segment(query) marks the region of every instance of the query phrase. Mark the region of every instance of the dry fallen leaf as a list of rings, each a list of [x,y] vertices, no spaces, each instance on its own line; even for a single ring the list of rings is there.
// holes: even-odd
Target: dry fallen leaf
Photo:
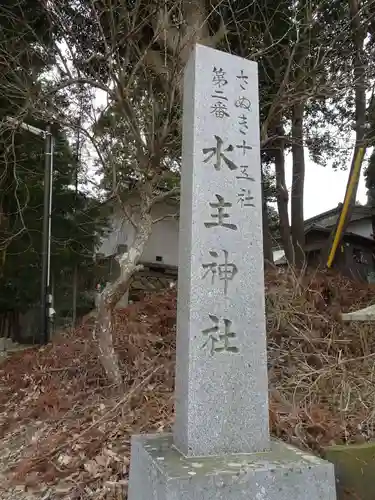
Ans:
[[[97,462],[95,460],[91,460],[85,463],[84,464],[84,468],[90,475],[94,477],[98,475],[99,469]]]
[[[58,460],[59,464],[66,466],[68,466],[71,462],[73,460],[71,456],[64,454],[60,455],[59,454]]]
[[[99,466],[104,467],[108,466],[110,459],[103,454],[99,455],[97,455],[94,460],[96,461]]]

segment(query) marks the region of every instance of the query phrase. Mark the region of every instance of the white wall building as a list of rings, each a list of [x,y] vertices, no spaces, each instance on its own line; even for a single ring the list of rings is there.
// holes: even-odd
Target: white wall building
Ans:
[[[150,239],[147,243],[141,259],[141,263],[154,263],[177,267],[178,261],[178,235],[179,231],[178,208],[178,202],[171,200],[156,205],[152,211],[153,220],[159,220],[154,225]],[[108,257],[118,254],[131,247],[134,237],[135,231],[130,221],[126,219],[120,209],[115,209],[111,219],[112,230],[103,239],[96,253]]]

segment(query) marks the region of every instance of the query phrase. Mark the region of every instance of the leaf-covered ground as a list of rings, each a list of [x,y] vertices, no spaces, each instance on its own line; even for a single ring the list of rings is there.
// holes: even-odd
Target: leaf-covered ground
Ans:
[[[125,386],[121,392],[110,386],[105,378],[92,337],[93,320],[89,319],[76,330],[60,336],[50,345],[17,353],[0,365],[0,491],[0,498],[44,498],[87,499],[126,499],[131,433],[169,430],[173,421],[173,399],[176,297],[174,291],[168,291],[128,307],[117,314],[115,344],[121,360]],[[339,312],[366,306],[375,301],[375,288],[333,276],[313,275],[298,279],[289,272],[276,272],[268,274],[266,289],[271,427],[273,434],[300,447],[307,448],[319,453],[325,445],[332,443],[358,442],[373,439],[375,422],[375,393],[374,384],[375,336],[369,324],[345,325],[340,322]]]

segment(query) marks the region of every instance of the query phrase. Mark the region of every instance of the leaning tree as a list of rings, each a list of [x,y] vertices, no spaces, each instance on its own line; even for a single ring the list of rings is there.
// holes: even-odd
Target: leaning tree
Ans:
[[[99,109],[94,107],[85,117],[82,132],[91,143],[99,162],[107,194],[120,209],[124,220],[131,224],[134,236],[132,244],[119,257],[120,276],[107,286],[100,295],[96,331],[104,367],[109,378],[116,384],[121,384],[121,375],[112,343],[113,315],[114,308],[128,288],[130,279],[139,268],[139,261],[154,224],[153,207],[167,198],[178,194],[179,189],[176,183],[180,162],[182,74],[193,45],[198,42],[215,47],[225,37],[226,31],[221,17],[215,14],[215,6],[202,1],[160,2],[105,0],[94,2],[83,0],[79,2],[58,1],[44,4],[54,31],[53,43],[48,50],[53,53],[55,66],[54,72],[34,100],[34,107],[46,116],[68,126],[72,125],[71,117],[59,108],[59,100],[70,99],[78,86],[93,89],[104,103]]]

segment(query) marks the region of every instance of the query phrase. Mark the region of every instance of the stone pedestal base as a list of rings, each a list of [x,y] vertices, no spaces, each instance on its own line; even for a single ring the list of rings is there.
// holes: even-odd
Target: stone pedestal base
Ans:
[[[174,448],[172,435],[168,434],[134,436],[132,443],[131,463],[128,500],[336,500],[334,470],[332,464],[280,442],[273,441],[271,451],[262,453],[229,455],[222,457],[187,458]]]

